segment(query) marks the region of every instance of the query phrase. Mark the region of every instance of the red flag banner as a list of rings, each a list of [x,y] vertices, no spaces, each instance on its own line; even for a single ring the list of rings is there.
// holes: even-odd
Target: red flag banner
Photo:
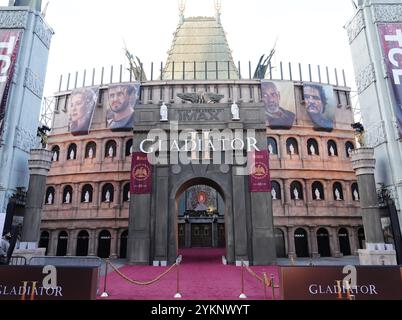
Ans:
[[[0,30],[0,102],[1,100],[0,109],[0,139],[3,132],[4,127],[4,123],[6,119],[8,96],[14,73],[18,52],[22,31],[18,31]]]
[[[130,190],[131,194],[150,194],[152,191],[152,167],[147,158],[147,154],[139,152],[134,152],[132,158],[131,181]]]
[[[249,169],[250,167],[249,184],[250,192],[271,192],[272,188],[271,185],[269,165],[269,154],[267,150],[262,151],[256,151],[249,154]]]
[[[402,138],[402,23],[390,23],[386,24],[378,24],[380,38],[383,51],[385,64],[386,64],[389,77],[391,92],[393,98],[394,110],[399,132],[400,138]]]

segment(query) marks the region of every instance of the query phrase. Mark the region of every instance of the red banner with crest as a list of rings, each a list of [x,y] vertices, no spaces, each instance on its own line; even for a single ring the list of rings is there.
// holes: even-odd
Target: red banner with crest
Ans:
[[[262,151],[257,151],[250,153],[248,158],[250,171],[249,178],[249,186],[250,192],[271,192],[272,189],[271,184],[269,164],[269,154],[267,150]]]
[[[148,160],[147,154],[140,152],[135,152],[132,156],[131,180],[130,189],[130,194],[150,194],[152,191],[152,167]]]

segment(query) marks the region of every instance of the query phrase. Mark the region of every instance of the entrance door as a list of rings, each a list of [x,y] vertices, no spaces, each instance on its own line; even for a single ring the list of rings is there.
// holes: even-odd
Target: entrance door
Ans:
[[[192,247],[199,248],[212,247],[212,224],[193,224],[192,227],[192,240],[191,238]]]
[[[297,257],[309,257],[308,243],[307,236],[307,232],[303,229],[300,228],[295,231],[295,243],[296,253]]]
[[[345,228],[341,228],[338,233],[339,239],[340,249],[341,253],[345,256],[349,256],[351,255],[351,251],[348,232]]]
[[[319,253],[321,257],[329,257],[331,256],[330,247],[330,243],[329,234],[327,230],[323,228],[320,228],[317,233],[318,253]]]

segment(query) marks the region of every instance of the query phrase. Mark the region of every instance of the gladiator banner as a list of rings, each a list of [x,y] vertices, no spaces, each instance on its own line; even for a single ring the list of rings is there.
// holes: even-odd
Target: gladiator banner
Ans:
[[[136,104],[139,97],[140,89],[140,82],[134,83],[125,83],[113,84],[109,85],[108,90],[108,103],[109,107],[107,112],[106,119],[107,127],[113,131],[132,131],[134,124],[134,109]]]
[[[271,184],[270,174],[269,167],[269,154],[267,150],[262,151],[256,151],[249,154],[248,158],[248,162],[250,170],[249,181],[249,186],[250,192],[271,192],[272,189]]]
[[[88,135],[91,125],[95,109],[98,99],[99,87],[89,87],[83,88],[76,89],[72,92],[70,97],[69,112],[69,130],[74,136],[83,135]]]
[[[402,82],[401,84],[402,76],[402,23],[389,23],[387,24],[380,24],[378,25],[382,48],[384,56],[384,60],[387,67],[389,78],[391,93],[393,100],[393,106],[398,127],[399,137],[402,138]]]
[[[15,69],[15,65],[17,58],[22,31],[16,31],[0,30],[0,102],[1,100],[0,109],[0,140],[3,134],[4,124],[6,119],[8,96],[14,73]]]
[[[333,130],[334,126],[334,120],[337,103],[335,98],[333,86],[328,85],[324,85],[313,83],[304,83],[303,90],[305,105],[306,110],[310,118],[313,123],[315,130],[325,131],[329,132]]]
[[[356,266],[356,283],[351,283],[344,279],[353,272],[344,273],[343,267],[333,266],[295,267],[281,267],[281,294],[282,300],[402,300],[402,276],[400,267],[384,266]]]
[[[130,187],[130,194],[150,194],[152,191],[152,167],[148,160],[147,154],[139,152],[135,152],[132,156],[131,180]]]
[[[268,126],[272,128],[290,129],[294,124],[296,117],[296,112],[295,95],[293,82],[289,81],[272,81],[262,80],[261,83],[262,101],[264,102],[266,118]]]

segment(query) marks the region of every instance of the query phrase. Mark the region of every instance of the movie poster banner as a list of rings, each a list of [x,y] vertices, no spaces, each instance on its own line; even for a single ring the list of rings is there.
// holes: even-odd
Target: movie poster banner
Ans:
[[[402,300],[402,287],[401,272],[399,267],[387,266],[356,266],[356,283],[352,284],[345,282],[345,278],[348,274],[343,273],[343,266],[325,266],[303,267],[284,266],[280,268],[281,270],[281,296],[282,300]]]
[[[265,111],[267,123],[269,127],[274,128],[290,129],[294,124],[296,117],[295,95],[293,82],[287,81],[271,81],[263,80],[261,83],[262,100],[265,106]]]
[[[152,191],[152,167],[148,160],[147,154],[140,152],[134,152],[132,156],[132,165],[131,174],[130,193],[133,194],[150,194]]]
[[[136,83],[125,83],[113,84],[109,85],[108,90],[108,110],[106,118],[107,127],[113,131],[131,131],[134,126],[134,109],[139,97],[140,89],[140,82]]]
[[[334,93],[333,86],[329,85],[324,85],[313,83],[304,83],[303,90],[305,104],[306,110],[310,118],[313,123],[315,130],[332,131],[334,127],[334,120],[337,103]]]
[[[268,150],[263,150],[265,151],[260,151],[250,152],[248,156],[248,164],[250,169],[249,182],[249,186],[250,192],[271,192],[272,189],[271,184],[269,165],[269,154]]]
[[[85,88],[74,89],[70,96],[69,111],[69,131],[75,136],[84,135],[88,135],[91,126],[96,104],[97,104],[99,92],[99,87],[87,87]]]
[[[393,97],[393,105],[398,126],[399,138],[402,139],[402,82],[401,84],[402,76],[402,23],[388,23],[378,25],[382,48],[384,56],[384,60],[387,67],[388,74],[389,74],[391,94]]]
[[[15,70],[15,66],[19,49],[21,34],[22,36],[22,31],[16,31],[0,30],[0,102],[0,140],[2,137],[4,127],[4,123],[6,119],[8,96],[14,73]]]

